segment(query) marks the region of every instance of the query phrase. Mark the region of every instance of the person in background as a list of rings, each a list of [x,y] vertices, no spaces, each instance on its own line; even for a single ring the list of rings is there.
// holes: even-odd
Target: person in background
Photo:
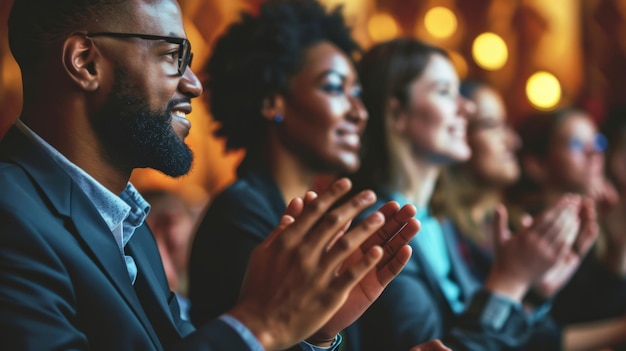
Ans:
[[[509,123],[505,104],[499,92],[490,86],[480,81],[466,81],[461,84],[460,94],[475,104],[476,110],[467,116],[467,142],[471,151],[471,157],[465,162],[453,163],[445,167],[439,180],[431,204],[435,216],[448,218],[457,230],[461,254],[468,266],[479,280],[483,281],[487,278],[493,262],[494,236],[492,223],[496,210],[504,201],[504,189],[518,180],[520,173],[516,153],[521,145],[520,139]]]
[[[222,314],[236,304],[253,250],[265,240],[273,227],[277,226],[290,198],[304,196],[305,203],[312,199],[308,192],[318,175],[354,172],[359,166],[360,137],[369,117],[360,99],[360,83],[351,58],[359,49],[344,21],[340,7],[329,12],[316,0],[271,0],[262,4],[257,15],[244,13],[239,21],[233,24],[217,42],[206,71],[210,111],[220,125],[216,135],[225,137],[227,149],[245,148],[247,154],[238,169],[238,180],[214,198],[200,225],[193,242],[190,263],[190,280],[191,318],[195,324],[203,323]],[[386,259],[387,265],[380,266],[366,277],[362,286],[353,291],[353,297],[364,300],[353,310],[363,312],[410,257],[409,247],[405,246]],[[396,239],[405,243],[419,230],[412,205],[401,207],[391,202],[380,207],[380,212],[392,223],[407,223]],[[337,327],[331,334],[313,334],[311,341],[332,341],[341,328]],[[365,286],[374,290],[363,295]]]
[[[519,129],[526,146],[520,152],[522,163],[522,180],[509,191],[511,202],[523,211],[534,211],[549,202],[555,193],[569,191],[585,194],[595,200],[598,214],[597,220],[600,227],[599,240],[578,271],[553,303],[553,317],[562,324],[584,323],[609,318],[621,318],[626,312],[626,303],[623,298],[626,291],[626,221],[623,197],[623,138],[624,124],[621,109],[611,110],[603,127],[604,135],[599,132],[593,119],[585,110],[566,108],[555,111],[537,114],[521,124]],[[540,125],[542,129],[533,129],[528,124],[533,121]]]
[[[610,203],[616,201],[616,194],[604,176],[604,151],[607,145],[606,137],[599,133],[593,119],[586,111],[572,107],[565,107],[552,111],[538,112],[524,117],[516,128],[522,142],[522,146],[517,153],[521,167],[521,178],[507,190],[507,200],[514,206],[519,206],[521,211],[534,215],[548,206],[565,193],[575,193],[590,197],[598,203],[606,202]]]
[[[365,191],[345,204],[333,206],[352,187],[348,179],[339,179],[325,192],[291,200],[271,234],[253,253],[238,303],[216,319],[196,327],[181,319],[177,300],[169,288],[156,242],[145,222],[149,206],[129,181],[133,168],[151,167],[173,177],[185,175],[192,165],[192,153],[183,141],[190,130],[191,99],[201,95],[202,85],[189,66],[193,54],[184,29],[180,7],[175,0],[81,1],[22,0],[14,2],[9,19],[9,46],[22,71],[24,109],[0,144],[0,350],[282,350],[312,335],[328,335],[348,325],[372,302],[352,293],[356,289],[371,297],[379,294],[383,286],[362,286],[373,270],[391,281],[410,254],[403,238],[388,240],[397,225],[408,224],[407,239],[418,229],[415,221],[390,215],[385,228],[385,214],[378,213],[337,239],[337,233],[357,214],[376,199],[372,191]],[[331,343],[300,343],[306,351]],[[395,207],[384,207],[386,215]]]
[[[548,318],[549,304],[526,305],[521,302],[528,290],[563,262],[578,262],[592,244],[597,234],[593,203],[576,195],[564,195],[514,235],[508,230],[506,210],[502,205],[496,208],[493,225],[495,259],[484,283],[474,277],[459,252],[455,233],[449,220],[434,217],[430,211],[432,193],[443,166],[468,160],[471,154],[466,138],[467,118],[476,112],[476,105],[459,94],[459,79],[445,51],[411,38],[400,38],[375,45],[363,55],[358,67],[363,86],[363,100],[371,116],[364,137],[362,167],[353,178],[356,188],[364,187],[375,189],[381,201],[394,200],[401,204],[412,203],[418,207],[417,217],[422,224],[421,233],[411,241],[413,255],[405,268],[359,321],[363,350],[403,350],[410,345],[436,338],[454,350],[506,350],[517,349],[540,350],[590,350],[609,345],[624,337],[626,325],[623,321],[564,332]],[[561,286],[555,284],[543,292],[552,297]]]
[[[506,188],[517,182],[521,174],[516,153],[522,145],[518,135],[508,124],[505,106],[499,93],[483,82],[471,81],[461,84],[461,93],[477,105],[477,112],[468,116],[467,140],[472,152],[470,159],[466,162],[451,165],[447,167],[438,186],[438,196],[433,201],[440,215],[450,219],[457,234],[462,254],[467,264],[482,282],[485,278],[493,262],[493,232],[490,227],[494,212],[499,203],[506,202],[504,195]],[[576,260],[558,265],[527,293],[524,299],[525,304],[535,304],[546,299],[545,289],[551,290],[550,286],[568,284],[555,296],[550,299],[552,306],[552,315],[560,325],[570,325],[575,323],[596,321],[620,317],[624,312],[619,312],[622,298],[616,298],[620,291],[613,286],[615,278],[600,273],[604,270],[595,261],[592,255],[588,255],[580,266]],[[521,227],[521,223],[508,222],[511,227]],[[530,220],[530,215],[520,216],[523,220]],[[570,283],[568,281],[577,267],[578,269]],[[586,318],[572,317],[586,315]],[[603,209],[599,208],[599,213],[603,214]]]

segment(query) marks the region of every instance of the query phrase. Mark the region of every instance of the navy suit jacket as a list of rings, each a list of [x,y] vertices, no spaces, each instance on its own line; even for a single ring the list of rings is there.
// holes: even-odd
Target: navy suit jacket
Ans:
[[[145,224],[138,228],[126,248],[137,264],[138,274],[135,284],[131,284],[123,258],[110,231],[87,196],[44,150],[14,126],[0,143],[0,350],[171,350],[248,350],[240,336],[222,321],[214,321],[197,330],[189,323],[181,319],[175,295],[169,290],[157,247],[151,232]]]

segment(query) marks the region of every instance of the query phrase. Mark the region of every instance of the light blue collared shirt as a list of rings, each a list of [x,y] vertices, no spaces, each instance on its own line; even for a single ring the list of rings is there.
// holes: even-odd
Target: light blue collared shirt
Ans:
[[[131,183],[128,183],[125,189],[119,196],[113,193],[80,168],[74,164],[30,129],[18,118],[16,126],[29,137],[44,147],[54,161],[67,172],[67,173],[92,202],[114,237],[126,266],[130,280],[134,285],[137,275],[137,267],[132,257],[125,255],[124,248],[138,227],[142,225],[150,209],[150,205],[145,201]]]
[[[437,281],[441,288],[453,311],[458,314],[464,312],[465,306],[461,299],[461,291],[460,287],[455,281],[451,279],[451,266],[450,259],[440,222],[435,217],[431,216],[427,208],[418,208],[415,218],[419,220],[421,224],[420,234],[413,239],[419,248],[431,268],[437,277]],[[397,192],[392,192],[392,199],[402,205],[408,204],[408,201],[404,196]]]
[[[15,125],[27,136],[42,146],[55,162],[68,173],[71,178],[88,197],[92,202],[108,227],[114,237],[126,265],[130,280],[134,284],[138,273],[136,265],[132,257],[125,255],[124,248],[138,227],[142,225],[150,210],[150,206],[130,182],[119,196],[113,193],[80,168],[74,164],[63,155],[34,132],[18,118]],[[263,347],[246,326],[231,316],[224,315],[219,318],[230,326],[239,334],[249,347],[251,351],[264,351]],[[332,347],[318,347],[302,341],[300,345],[303,350],[310,351],[336,350],[341,342],[341,335],[338,335]]]

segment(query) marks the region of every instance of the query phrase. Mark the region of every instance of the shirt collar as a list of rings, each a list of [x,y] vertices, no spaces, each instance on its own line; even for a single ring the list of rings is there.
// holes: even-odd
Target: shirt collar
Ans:
[[[131,226],[136,227],[142,224],[150,209],[150,205],[145,201],[131,183],[128,183],[124,190],[119,196],[110,191],[82,169],[75,165],[62,154],[39,136],[27,126],[18,117],[16,125],[25,135],[43,146],[46,151],[57,164],[66,171],[73,180],[92,202],[111,232],[112,232],[124,222],[128,218]],[[132,233],[125,233],[122,238],[115,238],[119,245],[123,248],[130,239]]]

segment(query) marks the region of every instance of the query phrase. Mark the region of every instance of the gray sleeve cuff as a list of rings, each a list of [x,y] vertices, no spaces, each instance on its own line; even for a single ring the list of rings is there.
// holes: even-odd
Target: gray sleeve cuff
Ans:
[[[493,331],[497,332],[502,330],[506,327],[517,327],[525,329],[529,328],[529,322],[521,304],[504,296],[495,294],[487,291],[480,291],[473,298],[466,312],[467,313],[476,317],[482,326]]]

